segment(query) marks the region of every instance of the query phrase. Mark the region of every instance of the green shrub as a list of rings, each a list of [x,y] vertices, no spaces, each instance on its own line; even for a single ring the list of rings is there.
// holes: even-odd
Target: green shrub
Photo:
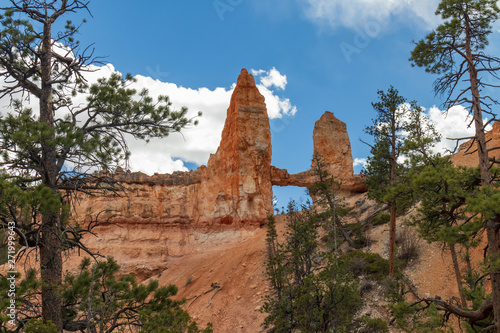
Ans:
[[[384,213],[383,214],[379,214],[372,218],[372,225],[374,226],[383,225],[389,223],[390,219],[390,214]]]
[[[352,232],[351,236],[356,246],[357,249],[362,248],[368,245],[369,245],[369,240],[365,235],[363,232],[361,225],[358,223],[353,223],[351,224],[347,224],[346,227]]]
[[[356,250],[358,251],[353,251],[345,255],[342,260],[346,268],[355,276],[361,275],[365,275],[374,280],[379,281],[383,278],[388,275],[389,269],[389,265],[388,260],[382,258],[379,254],[373,253],[367,253],[362,251]]]
[[[389,332],[388,327],[386,322],[379,318],[372,318],[365,316],[360,318],[362,328],[357,332],[364,333],[385,333]]]
[[[44,323],[42,319],[30,319],[26,324],[25,329],[25,333],[57,333],[57,329],[55,325],[50,320],[45,323]]]

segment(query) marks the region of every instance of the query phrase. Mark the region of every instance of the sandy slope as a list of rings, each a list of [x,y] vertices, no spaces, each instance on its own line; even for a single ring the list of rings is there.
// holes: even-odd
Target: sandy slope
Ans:
[[[175,284],[179,287],[178,297],[187,299],[184,307],[201,326],[209,322],[213,323],[215,333],[249,332],[254,333],[266,331],[261,325],[266,315],[260,312],[264,296],[268,294],[268,285],[264,274],[266,250],[266,227],[259,228],[237,232],[215,231],[203,234],[207,240],[199,247],[180,256],[157,255],[150,249],[162,244],[151,240],[133,244],[138,250],[130,252],[120,250],[132,245],[129,241],[130,236],[125,237],[115,244],[106,242],[107,234],[99,234],[98,244],[108,244],[101,249],[103,254],[115,256],[123,269],[123,273],[134,273],[140,282],[151,278],[159,280],[160,285]],[[418,289],[419,294],[424,297],[439,295],[444,300],[457,295],[456,281],[451,269],[450,255],[437,244],[428,244],[422,240],[420,258],[411,264],[406,272]],[[387,259],[388,251],[388,224],[368,229],[367,235],[371,240],[370,246],[364,250],[378,253]],[[370,293],[363,313],[389,320],[390,315],[385,306],[382,293],[379,289],[379,293]],[[65,270],[74,270],[82,259],[75,252],[65,258]],[[286,223],[285,216],[277,216],[278,233],[283,233]],[[368,202],[369,209],[362,214],[357,215],[352,219],[363,220],[375,207]],[[481,258],[482,246],[475,253],[476,261]],[[363,196],[357,196],[349,200],[351,205]],[[29,261],[36,266],[36,261],[33,256]],[[135,232],[131,229],[128,235]]]

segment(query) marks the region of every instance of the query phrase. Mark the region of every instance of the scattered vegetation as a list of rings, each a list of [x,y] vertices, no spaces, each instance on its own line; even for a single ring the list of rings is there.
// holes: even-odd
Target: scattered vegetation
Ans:
[[[370,279],[376,281],[380,281],[388,275],[389,271],[389,267],[388,260],[382,258],[379,254],[373,253],[369,253],[357,250],[350,252],[341,257],[340,260],[345,267],[356,277],[365,276]]]
[[[326,220],[318,218],[317,213],[308,206],[300,212],[292,201],[288,206],[287,213],[287,229],[284,241],[280,242],[276,231],[274,217],[269,217],[267,238],[268,254],[266,273],[271,287],[271,294],[267,297],[262,310],[268,314],[264,322],[271,332],[320,332],[345,331],[355,323],[355,315],[361,304],[361,298],[356,279],[332,253],[321,250],[318,230]]]
[[[365,231],[361,225],[359,223],[355,222],[355,223],[346,224],[346,227],[349,231],[354,244],[356,249],[360,249],[365,247],[369,245],[370,244],[370,240],[369,240]]]
[[[372,225],[375,226],[383,225],[389,223],[390,219],[390,214],[386,213],[380,213],[372,218]]]
[[[373,287],[369,280],[380,281],[388,274],[388,262],[377,255],[354,250],[344,254],[339,249],[340,244],[344,242],[352,249],[359,248],[366,244],[366,240],[358,224],[346,224],[340,219],[347,215],[350,210],[335,194],[339,186],[324,170],[321,157],[315,155],[316,169],[318,180],[309,190],[312,195],[318,199],[316,209],[306,204],[300,211],[294,202],[290,202],[286,211],[287,229],[281,241],[277,235],[275,218],[271,215],[268,220],[267,245],[268,250],[266,272],[272,290],[261,310],[269,314],[263,324],[269,328],[268,332],[350,332],[357,329],[373,332],[385,332],[387,328],[381,322],[355,317],[362,304],[361,295]],[[327,237],[319,237],[322,231],[327,232]],[[323,210],[318,213],[317,208]]]
[[[81,263],[77,274],[67,273],[60,288],[63,305],[62,319],[64,330],[100,333],[124,331],[158,332],[201,333],[212,333],[211,324],[205,329],[199,329],[196,323],[192,320],[187,312],[181,308],[185,301],[172,299],[177,293],[177,288],[174,284],[161,288],[156,280],[145,284],[138,284],[132,274],[119,277],[119,266],[114,259],[108,257],[105,261],[101,261],[91,265],[90,259],[84,259]],[[42,282],[38,279],[36,270],[31,270],[20,282],[16,291],[17,318],[16,322],[19,330],[26,324],[26,332],[48,333],[57,332],[55,325],[50,322],[44,323],[39,319],[41,315],[39,301]],[[0,313],[4,314],[10,301],[6,292],[0,295]],[[0,289],[8,290],[8,280],[3,277],[0,281]],[[6,325],[7,321],[3,321],[0,325],[0,332],[9,332]]]
[[[400,229],[397,233],[396,238],[396,243],[398,247],[397,252],[397,259],[402,262],[405,267],[409,264],[415,260],[419,258],[422,245],[422,240],[414,230],[409,227],[405,227]]]
[[[25,329],[25,333],[57,333],[57,329],[55,325],[50,321],[47,321],[45,324],[42,319],[30,319],[26,324]]]
[[[358,329],[358,333],[385,333],[389,332],[388,326],[386,322],[379,318],[362,317],[361,322],[361,326],[359,330]]]

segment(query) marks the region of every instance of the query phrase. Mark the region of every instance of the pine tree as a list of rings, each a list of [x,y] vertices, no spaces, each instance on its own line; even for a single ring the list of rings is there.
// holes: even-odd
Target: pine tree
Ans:
[[[395,272],[395,251],[396,229],[396,217],[398,213],[404,211],[408,203],[405,196],[390,190],[395,189],[401,175],[402,163],[398,160],[402,153],[404,142],[405,134],[408,128],[407,119],[410,111],[406,103],[406,99],[399,95],[398,91],[392,86],[386,92],[382,91],[378,91],[380,101],[371,104],[377,113],[377,117],[373,119],[373,125],[366,127],[365,132],[374,137],[374,143],[371,147],[371,157],[369,157],[365,168],[362,172],[365,177],[365,181],[369,189],[368,193],[368,197],[377,201],[388,205],[390,212],[390,238],[389,261],[390,265],[389,274],[392,276]]]
[[[315,205],[321,209],[323,214],[328,221],[324,223],[325,228],[329,234],[329,239],[333,239],[335,244],[332,244],[336,254],[337,252],[338,244],[336,244],[337,238],[337,229],[345,241],[353,248],[360,247],[350,235],[348,230],[341,220],[341,218],[347,215],[349,211],[340,195],[341,183],[335,181],[333,177],[328,174],[323,157],[317,154],[313,156],[312,171],[318,180],[308,188],[308,193],[314,200]]]
[[[475,128],[475,141],[484,195],[479,196],[480,200],[476,199],[475,211],[481,213],[484,217],[484,223],[488,239],[488,260],[492,263],[497,262],[500,257],[500,211],[496,209],[499,195],[494,188],[494,178],[490,168],[490,161],[486,144],[485,132],[484,113],[489,114],[494,121],[495,115],[490,106],[499,103],[492,95],[485,94],[485,88],[493,88],[499,85],[486,83],[488,76],[494,80],[498,79],[497,72],[500,68],[500,58],[488,55],[485,52],[492,29],[492,24],[499,18],[500,10],[495,0],[442,0],[439,5],[436,14],[441,16],[444,22],[422,40],[418,42],[412,52],[410,60],[413,64],[424,68],[428,72],[440,75],[434,85],[436,94],[444,94],[446,106],[461,105],[468,106],[472,115]],[[490,270],[492,297],[493,311],[495,323],[489,328],[500,332],[500,266],[492,264]]]
[[[74,0],[49,1],[45,0],[11,0],[2,2],[0,18],[0,76],[7,83],[0,88],[0,98],[11,100],[13,107],[7,116],[0,119],[0,166],[5,174],[2,181],[5,188],[16,188],[24,192],[23,197],[31,197],[31,203],[21,198],[15,203],[19,206],[0,209],[3,214],[2,223],[12,222],[16,224],[15,230],[22,245],[39,249],[41,275],[43,282],[41,300],[44,320],[50,320],[56,325],[58,332],[62,332],[61,299],[58,289],[62,282],[62,251],[68,248],[82,246],[80,239],[87,230],[68,224],[69,208],[72,193],[80,192],[94,194],[117,189],[116,182],[104,172],[93,174],[93,170],[110,170],[127,159],[130,153],[124,138],[127,133],[135,138],[147,140],[152,137],[163,137],[172,132],[177,132],[191,123],[186,117],[186,108],[174,112],[167,97],[162,96],[155,100],[148,96],[147,91],[138,92],[128,87],[133,78],[114,74],[108,79],[102,79],[90,87],[85,83],[84,74],[93,60],[92,55],[75,40],[80,27],[69,21],[62,25],[58,23],[70,14],[81,11],[88,11],[88,1]],[[71,98],[79,93],[88,93],[86,105],[73,105]],[[28,98],[39,103],[36,112],[25,107],[25,100],[15,98]],[[59,31],[52,30],[61,27]]]
[[[177,293],[177,287],[173,285],[160,287],[157,281],[150,281],[144,284],[138,284],[133,275],[120,275],[120,267],[113,258],[109,257],[92,265],[88,257],[82,261],[76,274],[67,272],[63,280],[61,297],[63,305],[62,319],[65,330],[75,332],[111,333],[120,331],[163,332],[196,333],[212,333],[211,324],[205,329],[199,329],[197,325],[181,307],[185,301],[172,299]],[[0,332],[18,332],[26,323],[26,332],[31,327],[30,332],[50,332],[57,331],[54,324],[45,325],[37,319],[40,315],[37,297],[40,295],[42,283],[39,279],[35,270],[30,270],[22,280],[18,277],[19,283],[16,296],[18,316],[17,327],[5,326],[6,322],[1,315]],[[3,293],[0,297],[0,313],[3,313],[10,302],[9,296]],[[3,278],[0,282],[0,287],[8,288],[8,280]]]
[[[458,287],[462,307],[467,308],[466,294],[463,284],[463,277],[461,273],[457,249],[457,245],[463,246],[467,251],[478,245],[480,239],[478,236],[482,228],[482,221],[468,211],[467,198],[478,194],[480,183],[479,170],[470,168],[453,166],[449,158],[434,157],[425,167],[413,171],[412,188],[420,199],[418,214],[412,218],[411,224],[416,225],[420,235],[429,242],[439,242],[444,244],[450,251]],[[466,275],[470,276],[473,272],[469,271]]]
[[[288,205],[287,212],[287,227],[284,242],[279,243],[273,216],[269,218],[268,231],[268,255],[266,272],[271,288],[271,295],[267,298],[262,310],[269,314],[263,323],[270,328],[269,332],[339,332],[346,331],[354,322],[354,314],[361,304],[360,296],[354,279],[341,263],[329,252],[322,251],[320,246],[318,229],[325,220],[321,215],[309,209],[298,210],[293,202]]]

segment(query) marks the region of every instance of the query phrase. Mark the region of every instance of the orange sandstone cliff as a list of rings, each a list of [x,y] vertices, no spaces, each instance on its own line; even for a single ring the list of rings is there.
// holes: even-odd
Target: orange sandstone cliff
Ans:
[[[265,229],[261,227],[272,212],[272,185],[309,187],[315,180],[313,172],[305,171],[294,175],[270,165],[272,153],[270,127],[265,101],[255,84],[254,77],[243,68],[232,96],[219,146],[216,152],[210,156],[207,165],[190,172],[148,175],[138,172],[133,173],[119,169],[113,175],[125,189],[123,196],[81,196],[75,205],[75,219],[84,224],[91,221],[112,222],[98,226],[94,231],[97,237],[86,237],[83,242],[91,250],[107,256],[112,255],[121,266],[123,274],[134,273],[139,281],[156,278],[162,284],[175,283],[179,288],[179,297],[187,299],[186,308],[201,323],[214,322],[216,332],[261,332],[264,315],[259,310],[267,290],[267,283],[264,276]],[[323,156],[329,170],[337,180],[341,181],[346,194],[365,190],[358,175],[353,174],[351,149],[346,125],[327,111],[316,123],[313,134],[315,152]],[[74,269],[80,260],[75,253],[68,257],[64,269]]]
[[[271,166],[272,149],[269,121],[265,101],[255,84],[254,77],[243,68],[239,77],[229,106],[220,144],[215,154],[211,154],[207,164],[194,171],[150,176],[140,173],[125,172],[120,169],[115,172],[114,177],[119,180],[125,189],[125,196],[115,196],[82,197],[76,208],[76,218],[81,222],[99,219],[103,221],[108,220],[119,225],[135,225],[138,229],[145,225],[158,225],[159,229],[168,228],[207,230],[229,227],[235,229],[261,225],[265,223],[267,216],[273,213],[272,200],[272,185],[309,187],[316,179],[310,170],[292,176],[284,169],[279,169]],[[364,192],[365,188],[358,175],[354,175],[350,143],[345,123],[341,122],[330,112],[326,112],[315,124],[313,135],[314,141],[314,152],[322,155],[329,171],[342,185],[346,191]]]
[[[477,144],[476,144],[475,140],[470,140],[458,146],[458,151],[452,156],[452,160],[454,164],[470,167],[474,167],[478,166]],[[495,160],[495,163],[500,163],[500,122],[496,120],[493,124],[492,130],[486,133],[487,148],[489,149],[489,157],[491,161]]]

